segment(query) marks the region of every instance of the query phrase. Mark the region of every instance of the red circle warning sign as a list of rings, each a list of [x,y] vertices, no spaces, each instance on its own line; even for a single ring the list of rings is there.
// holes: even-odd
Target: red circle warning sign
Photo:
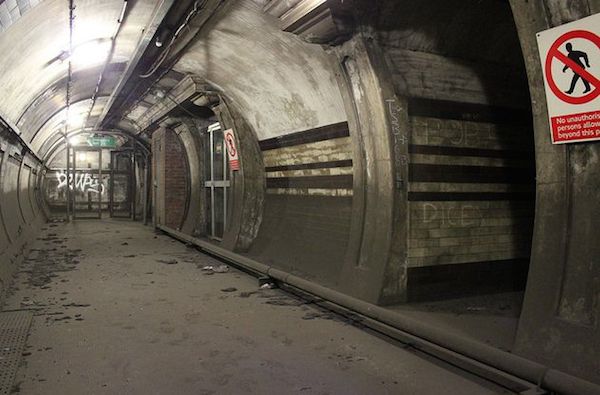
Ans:
[[[237,150],[235,137],[232,129],[229,129],[224,132],[224,139],[226,144],[229,161],[230,166],[231,170],[237,171],[240,170],[240,165],[239,154]]]
[[[228,133],[225,138],[226,138],[227,145],[228,151],[232,157],[237,157],[237,151],[235,147],[235,143],[232,134]]]
[[[600,96],[600,79],[587,71],[581,59],[570,55],[578,51],[573,51],[566,55],[560,51],[561,46],[569,40],[578,39],[588,40],[596,46],[600,53],[600,37],[594,33],[584,30],[574,30],[564,34],[557,39],[548,51],[545,64],[545,70],[546,80],[553,93],[561,100],[567,103],[576,105],[588,103]],[[565,65],[563,71],[570,69],[574,73],[571,90],[580,79],[586,88],[583,96],[573,96],[571,92],[562,90],[557,84],[553,75],[552,64],[555,59]],[[567,43],[567,48],[571,45]],[[583,59],[587,62],[587,58]],[[587,65],[589,69],[589,62]]]

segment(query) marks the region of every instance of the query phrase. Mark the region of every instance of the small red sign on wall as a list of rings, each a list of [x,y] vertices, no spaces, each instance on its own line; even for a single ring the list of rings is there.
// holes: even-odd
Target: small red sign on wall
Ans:
[[[234,133],[232,129],[229,129],[224,132],[224,138],[227,149],[229,161],[230,168],[234,171],[239,171],[240,169],[239,153],[238,152],[237,145]]]

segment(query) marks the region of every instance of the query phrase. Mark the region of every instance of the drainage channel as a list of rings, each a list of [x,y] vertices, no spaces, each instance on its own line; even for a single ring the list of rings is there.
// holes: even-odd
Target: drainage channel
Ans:
[[[192,237],[175,230],[160,225],[156,228],[178,240],[199,247],[202,251],[219,258],[249,273],[259,276],[267,276],[279,284],[283,289],[309,297],[318,304],[348,317],[353,317],[361,325],[412,347],[520,394],[545,394],[551,392],[567,395],[600,395],[600,386],[519,356],[506,352],[476,341],[448,333],[427,324],[335,291],[214,245],[206,241]]]

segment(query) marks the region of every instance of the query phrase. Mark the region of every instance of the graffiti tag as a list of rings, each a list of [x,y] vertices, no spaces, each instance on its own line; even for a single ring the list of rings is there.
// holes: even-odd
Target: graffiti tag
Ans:
[[[98,179],[94,179],[89,173],[79,174],[70,174],[67,178],[67,174],[63,171],[56,171],[56,177],[59,183],[58,185],[58,189],[63,188],[70,184],[70,190],[78,190],[82,192],[89,192],[93,193],[104,194],[105,190],[104,184],[100,183]]]

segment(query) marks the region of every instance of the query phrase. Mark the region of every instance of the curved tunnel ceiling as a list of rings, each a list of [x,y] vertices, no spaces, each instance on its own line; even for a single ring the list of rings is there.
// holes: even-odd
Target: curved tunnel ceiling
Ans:
[[[210,25],[199,34],[173,69],[156,83],[168,91],[186,75],[199,75],[211,83],[238,106],[261,139],[290,133],[346,120],[340,93],[326,53],[320,46],[307,44],[295,35],[282,32],[276,18],[264,13],[259,1],[244,0],[225,2],[219,12],[211,16]],[[27,12],[11,23],[0,36],[0,52],[4,54],[0,62],[0,85],[5,93],[0,98],[0,116],[16,125],[21,136],[40,156],[60,138],[57,134],[65,131],[68,73],[69,14],[68,0],[44,0],[36,4],[32,2]],[[83,123],[70,121],[69,129],[99,127],[111,97],[127,71],[145,32],[153,24],[156,11],[164,2],[154,0],[128,0],[123,24],[115,42],[115,49],[104,73],[102,60],[80,64],[74,60],[70,89],[71,103],[70,117],[91,113]],[[108,44],[115,31],[124,0],[75,0],[75,18],[73,35],[75,51],[91,43]],[[115,124],[131,127],[148,107],[155,104],[151,98],[139,98],[138,105],[130,107]],[[102,74],[102,83],[97,90],[98,80]]]
[[[64,109],[67,91],[66,87],[68,80],[65,76],[49,86],[42,94],[35,98],[23,113],[16,123],[20,130],[24,139],[32,144],[38,136],[40,131],[48,120]],[[102,71],[102,66],[98,66],[79,71],[73,73],[71,87],[71,103],[76,103],[82,100],[89,99],[94,93],[99,75]],[[125,69],[126,63],[111,63],[107,68],[104,75],[104,81],[98,94],[99,97],[111,95],[112,91],[109,87],[114,86]],[[87,123],[94,123],[92,119]]]
[[[259,139],[265,139],[347,120],[337,81],[326,52],[319,45],[310,45],[294,35],[282,32],[276,19],[264,13],[258,2],[243,0],[229,3],[213,19],[210,29],[204,29],[173,69],[184,74],[198,74],[224,92],[226,96],[233,100],[253,127]]]
[[[345,121],[347,118],[331,58],[322,46],[307,43],[294,34],[283,32],[278,19],[264,12],[262,0],[227,1],[207,18],[208,22],[163,74],[152,77],[154,84],[167,92],[187,75],[200,76],[233,103],[244,116],[260,140]],[[0,98],[0,116],[16,124],[23,139],[41,155],[58,140],[57,131],[64,132],[66,113],[68,70],[64,56],[69,37],[69,10],[67,0],[45,0],[36,4],[30,1],[31,7],[0,34],[0,71],[0,81],[4,94]],[[505,3],[480,5],[481,1],[435,0],[415,8],[410,1],[384,2],[389,9],[378,12],[374,22],[381,34],[390,36],[384,41],[406,50],[427,52],[464,59],[473,59],[512,66],[522,62],[514,29],[492,22],[496,16],[511,12]],[[123,79],[139,77],[127,74],[147,30],[156,29],[156,13],[165,2],[154,0],[129,0],[122,26],[115,41],[114,51],[105,69],[102,60],[81,65],[74,61],[71,88],[72,116],[80,118],[84,113],[84,121],[71,122],[68,131],[84,128],[108,128],[121,126],[130,132],[136,131],[138,122],[158,101],[149,95],[130,98],[115,121],[106,125],[103,118]],[[75,0],[74,48],[81,48],[91,43],[107,44],[114,33],[124,4],[123,0]],[[477,32],[484,26],[495,26],[487,35],[494,37],[495,46],[486,46]],[[450,7],[465,10],[461,13],[439,12]],[[390,20],[386,15],[403,15],[401,19]],[[181,8],[194,2],[173,2]],[[448,15],[456,15],[450,20],[440,20]],[[460,30],[464,35],[448,34]],[[512,24],[511,17],[502,18]],[[97,87],[101,75],[102,83]]]
[[[22,138],[42,157],[43,149],[49,147],[56,138],[55,134],[60,127],[63,132],[66,115],[68,68],[67,53],[69,45],[69,2],[62,0],[45,0],[40,2],[29,0],[29,8],[18,18],[5,25],[1,17],[2,7],[9,2],[0,3],[0,21],[4,29],[0,36],[0,51],[3,55],[0,59],[0,83],[3,93],[0,97],[0,116],[16,124]],[[76,0],[73,34],[74,54],[72,58],[71,109],[69,114],[75,114],[77,119],[71,122],[70,130],[84,126],[94,127],[104,109],[107,95],[112,94],[150,23],[160,2],[149,0],[128,1],[123,23],[114,44],[114,51],[103,74],[103,70],[124,4],[124,0]],[[86,123],[82,126],[80,114],[85,114]],[[102,80],[97,93],[96,89],[101,74]],[[93,105],[91,99],[94,95],[98,98]]]

